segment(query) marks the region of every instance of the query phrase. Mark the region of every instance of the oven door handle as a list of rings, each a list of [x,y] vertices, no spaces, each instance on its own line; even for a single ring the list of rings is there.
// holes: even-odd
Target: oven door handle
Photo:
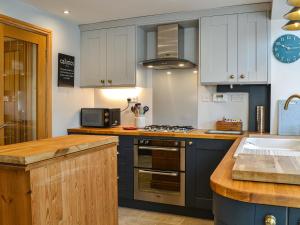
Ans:
[[[138,149],[141,150],[148,150],[161,151],[165,151],[178,152],[179,150],[179,148],[166,147],[162,147],[150,146],[152,147],[148,146],[150,147],[146,146],[139,146]]]
[[[178,173],[176,172],[160,172],[156,171],[142,170],[141,169],[137,171],[140,173],[148,174],[161,175],[168,176],[177,177],[178,175]]]

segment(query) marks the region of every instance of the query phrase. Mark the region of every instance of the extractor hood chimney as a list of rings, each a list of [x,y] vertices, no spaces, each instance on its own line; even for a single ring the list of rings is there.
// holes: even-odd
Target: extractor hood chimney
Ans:
[[[169,24],[165,25],[159,25],[157,28],[157,58],[155,59],[147,60],[142,62],[142,65],[150,69],[164,70],[165,69],[180,69],[195,68],[197,65],[192,62],[188,60],[184,59],[184,34],[182,29],[179,24]]]

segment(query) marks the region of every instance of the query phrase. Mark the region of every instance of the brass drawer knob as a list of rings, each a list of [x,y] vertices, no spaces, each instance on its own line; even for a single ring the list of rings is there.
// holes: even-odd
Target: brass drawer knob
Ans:
[[[190,146],[194,144],[192,143],[194,142],[190,141],[188,143]]]
[[[276,225],[276,220],[275,216],[271,215],[267,215],[265,218],[265,225]]]

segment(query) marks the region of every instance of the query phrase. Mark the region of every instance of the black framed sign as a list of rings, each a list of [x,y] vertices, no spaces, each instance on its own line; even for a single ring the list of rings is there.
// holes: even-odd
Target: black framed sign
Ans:
[[[75,71],[74,73],[75,65],[75,57],[73,56],[67,55],[60,53],[58,53],[58,86],[61,87],[74,87],[74,77]]]

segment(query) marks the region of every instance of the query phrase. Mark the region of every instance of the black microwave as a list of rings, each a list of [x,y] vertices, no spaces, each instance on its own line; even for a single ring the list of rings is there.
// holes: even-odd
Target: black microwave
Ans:
[[[81,111],[81,126],[84,127],[112,127],[120,125],[120,109],[116,108],[117,109],[101,108],[82,108]]]

